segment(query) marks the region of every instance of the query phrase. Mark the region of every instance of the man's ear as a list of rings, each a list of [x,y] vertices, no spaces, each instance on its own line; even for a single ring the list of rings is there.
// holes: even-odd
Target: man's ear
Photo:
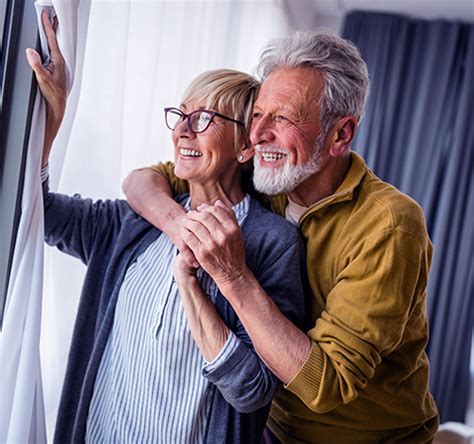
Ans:
[[[329,150],[330,155],[334,157],[338,157],[346,153],[349,149],[354,139],[356,133],[357,125],[357,121],[354,116],[350,115],[341,118],[337,121],[331,133],[331,138]]]

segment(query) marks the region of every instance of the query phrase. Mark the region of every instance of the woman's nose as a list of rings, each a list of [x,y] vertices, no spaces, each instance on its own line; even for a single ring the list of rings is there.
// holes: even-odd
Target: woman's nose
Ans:
[[[173,131],[174,131],[176,137],[192,137],[196,134],[190,130],[188,122],[188,118],[187,117],[178,122]]]

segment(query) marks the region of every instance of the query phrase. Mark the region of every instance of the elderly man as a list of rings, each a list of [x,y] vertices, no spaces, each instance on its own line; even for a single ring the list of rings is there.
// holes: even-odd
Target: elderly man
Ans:
[[[279,312],[247,267],[235,238],[215,235],[237,226],[231,210],[224,212],[221,207],[202,207],[199,225],[191,225],[170,196],[170,182],[177,193],[186,185],[175,178],[172,163],[133,172],[123,186],[130,203],[143,216],[161,227],[188,256],[190,262],[197,260],[215,281],[237,313],[251,337],[259,354],[268,366],[286,384],[274,399],[267,437],[276,441],[333,443],[430,442],[438,426],[437,409],[428,387],[429,366],[425,350],[428,334],[426,311],[426,290],[432,250],[422,210],[414,201],[374,175],[362,158],[350,150],[358,124],[363,114],[369,83],[366,65],[354,45],[332,34],[320,32],[295,34],[273,42],[263,51],[259,66],[263,84],[255,104],[250,139],[256,150],[254,180],[255,189],[271,196],[273,209],[298,226],[307,243],[307,267],[312,301],[307,309],[311,324],[305,335]]]

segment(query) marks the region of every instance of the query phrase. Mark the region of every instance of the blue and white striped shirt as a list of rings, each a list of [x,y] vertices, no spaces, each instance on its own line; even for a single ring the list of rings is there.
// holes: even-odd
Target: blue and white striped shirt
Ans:
[[[202,375],[202,370],[213,371],[230,357],[240,341],[231,331],[224,347],[211,363],[205,362],[192,337],[178,290],[172,275],[172,265],[178,251],[167,236],[162,233],[128,269],[120,290],[112,329],[99,367],[88,417],[86,441],[105,443],[128,442],[203,443],[213,387]],[[217,287],[207,274],[199,270],[198,275],[202,288],[214,302],[217,293]],[[247,197],[233,208],[240,226],[244,222],[251,198]],[[185,206],[189,210],[189,198]]]

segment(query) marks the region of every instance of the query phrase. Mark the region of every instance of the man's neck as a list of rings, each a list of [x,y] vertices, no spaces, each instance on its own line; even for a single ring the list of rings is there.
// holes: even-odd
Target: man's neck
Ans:
[[[317,173],[310,177],[295,188],[292,192],[288,193],[289,199],[298,204],[307,207],[311,206],[331,195],[335,193],[344,180],[350,168],[350,155],[339,158],[330,158],[326,165]]]

